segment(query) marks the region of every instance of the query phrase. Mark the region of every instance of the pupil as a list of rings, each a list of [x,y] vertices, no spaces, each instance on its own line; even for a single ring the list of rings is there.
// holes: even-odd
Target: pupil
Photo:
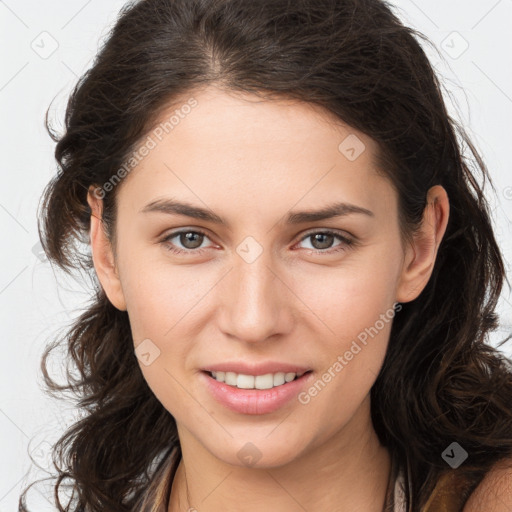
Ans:
[[[201,237],[203,236],[199,233],[189,232],[185,233],[182,233],[180,238],[181,238],[180,242],[186,247],[191,249],[196,248],[200,246],[202,242]],[[187,245],[192,241],[192,245]]]
[[[199,233],[191,232],[181,233],[181,243],[186,247],[191,249],[196,248],[200,246],[202,242],[202,235]],[[313,246],[318,249],[324,249],[329,247],[332,243],[333,239],[333,235],[327,234],[318,233],[313,236]],[[191,246],[187,245],[191,242]]]
[[[333,235],[327,234],[318,233],[314,235],[313,236],[313,246],[318,249],[323,249],[328,248],[331,244],[333,240]],[[320,247],[317,247],[315,244],[316,242],[320,242]],[[327,242],[325,241],[327,238]]]

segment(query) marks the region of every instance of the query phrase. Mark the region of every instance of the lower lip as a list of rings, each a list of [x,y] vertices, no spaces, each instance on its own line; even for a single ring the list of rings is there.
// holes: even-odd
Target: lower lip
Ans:
[[[250,389],[242,389],[219,382],[208,373],[203,371],[200,376],[205,380],[207,387],[213,396],[217,401],[231,410],[238,413],[253,415],[258,415],[271,413],[283,406],[299,394],[313,375],[312,372],[307,373],[295,380],[273,388],[264,390]]]

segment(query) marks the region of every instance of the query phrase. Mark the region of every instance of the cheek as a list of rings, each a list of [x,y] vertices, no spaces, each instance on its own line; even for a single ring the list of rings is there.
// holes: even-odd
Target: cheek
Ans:
[[[134,256],[120,263],[120,275],[135,343],[137,345],[137,340],[153,336],[164,341],[171,336],[174,331],[179,328],[181,322],[185,324],[194,316],[196,308],[200,309],[201,300],[215,284],[215,276],[208,272],[200,272],[193,266],[173,266],[163,258],[161,252],[158,258],[137,257],[133,251],[129,252]]]
[[[388,250],[383,248],[367,258],[354,259],[342,267],[304,276],[299,287],[296,281],[296,292],[316,315],[308,315],[317,326],[316,344],[317,354],[321,354],[322,369],[317,382],[304,398],[304,403],[314,399],[319,407],[330,408],[334,418],[339,414],[343,415],[357,407],[368,393],[378,374],[386,353],[391,327],[395,313],[394,309],[396,285],[399,273],[398,258]]]
[[[318,423],[318,438],[328,438],[349,421],[367,398],[380,370],[386,354],[391,327],[395,312],[389,299],[389,291],[385,286],[379,287],[374,279],[358,280],[354,275],[354,281],[340,279],[338,287],[334,281],[330,281],[329,289],[310,298],[316,305],[314,309],[322,320],[320,330],[316,333],[315,352],[321,363],[316,379],[298,398],[300,403],[308,410],[313,411],[307,415],[312,423]],[[316,417],[321,418],[321,422],[317,422]]]
[[[134,259],[124,267],[122,277],[134,346],[142,373],[148,385],[159,400],[175,417],[180,418],[183,408],[181,404],[189,402],[190,397],[183,387],[190,355],[194,349],[193,339],[197,339],[205,323],[194,321],[197,316],[202,314],[202,300],[216,281],[212,278],[198,279],[197,270],[181,268],[172,269],[167,265],[155,264],[140,265]],[[142,353],[149,353],[150,361],[143,359]]]
[[[400,268],[400,262],[398,250],[382,246],[348,258],[337,267],[319,268],[314,271],[301,273],[301,277],[294,277],[294,291],[324,324],[325,328],[340,340],[356,337],[364,329],[371,326],[395,304]]]
[[[345,384],[352,388],[371,387],[370,380],[377,375],[385,355],[393,318],[395,314],[393,307],[394,302],[390,297],[389,289],[385,285],[379,286],[375,279],[357,280],[354,275],[353,281],[340,279],[337,287],[335,279],[326,284],[322,292],[309,297],[311,304],[316,305],[312,308],[321,320],[317,334],[317,344],[322,346],[323,357],[321,358],[325,369],[344,376]],[[364,383],[370,383],[367,387]]]

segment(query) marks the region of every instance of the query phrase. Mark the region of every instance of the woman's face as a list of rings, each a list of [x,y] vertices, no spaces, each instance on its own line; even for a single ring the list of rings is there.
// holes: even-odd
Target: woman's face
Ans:
[[[370,430],[369,393],[385,356],[395,302],[413,299],[422,290],[411,274],[412,251],[400,239],[396,193],[389,181],[377,174],[374,161],[377,145],[364,134],[333,120],[326,112],[307,104],[288,101],[263,101],[252,95],[229,93],[210,87],[187,97],[162,115],[162,123],[144,141],[147,150],[119,186],[116,255],[116,273],[107,278],[95,262],[104,287],[115,306],[128,312],[140,367],[152,391],[177,422],[182,443],[191,442],[230,464],[282,465],[350,431],[359,433]],[[242,389],[257,384],[260,388],[279,383],[292,371],[311,371],[298,380],[264,390]],[[215,383],[207,370],[230,371],[229,384]],[[190,216],[175,209],[178,203],[188,205]],[[250,378],[271,373],[272,377]]]

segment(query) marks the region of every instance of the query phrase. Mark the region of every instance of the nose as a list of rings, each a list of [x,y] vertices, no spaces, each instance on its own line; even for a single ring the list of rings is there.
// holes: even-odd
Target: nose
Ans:
[[[248,263],[235,254],[234,268],[226,277],[219,291],[221,302],[218,318],[220,328],[225,335],[249,343],[262,342],[273,336],[289,334],[293,327],[292,301],[293,295],[286,285],[285,279],[272,266],[270,259],[266,257],[265,252],[255,261]]]

